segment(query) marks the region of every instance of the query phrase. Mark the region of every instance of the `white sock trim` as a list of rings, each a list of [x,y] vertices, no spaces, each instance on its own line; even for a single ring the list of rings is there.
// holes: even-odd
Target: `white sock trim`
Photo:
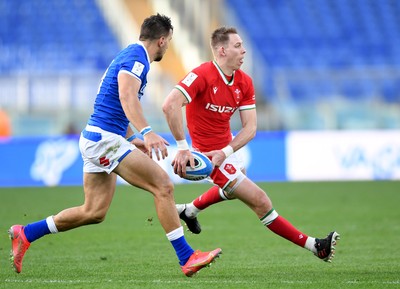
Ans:
[[[277,212],[273,209],[267,214],[267,215],[260,219],[260,220],[264,226],[268,226],[269,225],[279,216]]]
[[[219,189],[219,194],[222,199],[227,200],[229,199],[225,196],[225,195],[223,190],[220,188]]]
[[[305,248],[314,253],[317,253],[317,249],[315,247],[315,238],[309,237],[308,237],[304,246],[304,248]]]
[[[58,233],[58,230],[56,226],[54,221],[53,216],[50,216],[46,218],[46,222],[49,229],[52,234],[57,233]]]
[[[173,241],[183,236],[184,235],[184,231],[182,226],[180,226],[180,227],[166,234],[167,237],[169,241]]]
[[[194,202],[187,204],[186,205],[186,209],[185,213],[187,217],[191,218],[195,218],[198,214],[199,213],[202,211],[196,207],[193,203]]]

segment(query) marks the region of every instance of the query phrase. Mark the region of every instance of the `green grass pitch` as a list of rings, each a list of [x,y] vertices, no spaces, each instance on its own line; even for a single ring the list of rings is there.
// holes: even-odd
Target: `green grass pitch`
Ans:
[[[106,219],[103,223],[45,237],[32,244],[24,260],[23,272],[19,275],[13,272],[8,261],[10,244],[6,231],[10,225],[17,223],[24,224],[44,218],[65,208],[81,204],[83,196],[81,187],[27,188],[0,188],[0,288],[162,288],[366,288],[400,288],[400,181],[383,181],[378,182],[310,182],[260,183],[270,196],[277,211],[305,233],[317,237],[324,237],[331,230],[337,230],[341,235],[335,258],[331,264],[323,262],[308,252],[275,235],[261,225],[257,218],[245,205],[238,201],[223,202],[210,208],[199,216],[203,231],[200,235],[185,234],[188,241],[195,249],[207,250],[222,247],[223,255],[209,268],[205,268],[194,278],[187,278],[181,273],[175,254],[158,221],[150,194],[128,186],[119,186]],[[176,185],[175,197],[178,203],[187,202],[208,188],[207,184]]]

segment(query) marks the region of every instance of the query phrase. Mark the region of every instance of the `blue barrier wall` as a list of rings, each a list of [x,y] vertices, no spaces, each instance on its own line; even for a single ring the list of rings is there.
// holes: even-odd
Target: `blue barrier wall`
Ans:
[[[0,186],[5,187],[30,186],[82,185],[82,161],[78,145],[79,136],[61,136],[59,137],[16,137],[0,139],[0,151],[2,156],[3,164],[0,169]],[[256,181],[277,180],[281,181],[286,179],[285,167],[284,144],[285,133],[272,133],[260,132],[257,136],[246,148],[242,149],[243,158],[247,168],[249,177]],[[171,163],[176,151],[176,146],[172,144],[169,148],[169,157],[165,160],[158,162],[160,166],[166,170],[175,183],[188,182],[173,174]],[[170,135],[166,134],[162,136],[168,140],[171,144],[175,143]]]
[[[4,139],[0,140],[0,149],[3,160],[6,165],[2,166],[0,170],[0,186],[34,186],[73,185],[78,185],[82,183],[82,162],[78,146],[78,136],[62,137],[19,137]]]
[[[240,150],[247,170],[247,174],[253,181],[281,181],[358,180],[381,180],[400,179],[400,131],[317,131],[291,132],[258,132],[257,136],[245,147]],[[35,186],[82,185],[82,161],[78,146],[78,136],[61,136],[59,137],[22,137],[0,138],[0,149],[2,164],[0,168],[0,187]],[[170,157],[157,163],[169,174],[174,183],[188,182],[174,174],[171,164],[177,149],[171,135],[163,134],[164,138],[172,144],[168,147]],[[117,181],[124,183],[122,179]]]

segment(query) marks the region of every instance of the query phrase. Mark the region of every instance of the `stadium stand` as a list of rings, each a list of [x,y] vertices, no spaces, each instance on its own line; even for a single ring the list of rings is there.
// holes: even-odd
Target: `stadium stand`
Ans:
[[[177,33],[173,39],[179,49],[176,55],[184,65],[179,70],[176,58],[164,59],[163,64],[166,68],[152,70],[153,85],[147,89],[152,98],[162,99],[171,87],[171,79],[175,79],[197,63],[186,64],[188,60],[195,62],[210,60],[208,39],[211,28],[221,24],[238,26],[248,52],[244,68],[254,78],[258,99],[259,129],[278,130],[311,129],[373,129],[400,128],[400,1],[396,0],[245,0],[191,0],[182,5],[180,0],[113,0],[112,4],[106,0],[63,0],[51,1],[41,0],[19,1],[0,0],[0,104],[0,108],[7,112],[12,121],[12,133],[16,135],[39,134],[60,134],[72,123],[80,127],[90,113],[99,79],[112,58],[121,47],[120,27],[108,26],[119,16],[104,12],[106,5],[124,5],[127,11],[138,12],[138,3],[147,4],[145,14],[159,12],[173,16]],[[169,130],[161,116],[154,124],[160,130]],[[176,66],[175,75],[166,75],[172,66]],[[187,33],[187,45],[183,45],[182,40]],[[241,129],[239,120],[234,128]],[[148,107],[157,107],[149,102]],[[159,112],[151,114],[157,116]]]
[[[384,0],[380,1],[370,0],[274,0],[266,1],[250,0],[246,1],[236,0],[226,0],[228,6],[235,10],[235,14],[241,24],[246,31],[253,44],[253,49],[259,50],[263,64],[268,67],[270,71],[284,70],[288,72],[298,70],[323,72],[329,70],[365,70],[363,79],[359,79],[362,72],[352,71],[357,74],[356,80],[351,78],[337,85],[333,85],[326,80],[321,82],[317,85],[313,82],[289,83],[289,89],[295,100],[309,100],[313,101],[320,96],[339,94],[354,100],[372,97],[378,91],[383,100],[393,102],[400,102],[398,79],[387,79],[368,75],[368,69],[383,70],[389,67],[400,69],[400,2],[395,0]],[[272,90],[270,86],[264,86],[264,95],[270,97],[278,97],[276,91]]]
[[[0,93],[0,107],[10,114],[12,121],[13,135],[62,134],[68,126],[76,124],[80,127],[83,121],[91,111],[92,105],[92,99],[95,95],[101,74],[120,48],[118,40],[113,34],[95,0],[64,0],[50,1],[42,0],[16,1],[0,0],[0,81],[2,89]]]
[[[61,71],[83,71],[105,69],[119,48],[118,42],[111,32],[94,0],[66,0],[48,1],[44,0],[18,1],[0,0],[0,74],[5,74],[35,72],[35,73]]]

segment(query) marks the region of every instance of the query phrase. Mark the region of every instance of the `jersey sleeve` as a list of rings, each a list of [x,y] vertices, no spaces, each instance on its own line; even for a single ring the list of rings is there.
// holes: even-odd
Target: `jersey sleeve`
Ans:
[[[146,74],[145,71],[145,65],[141,62],[138,60],[129,60],[131,61],[126,61],[122,62],[122,64],[120,68],[120,72],[125,73],[127,73],[133,76],[142,82]]]
[[[177,89],[182,92],[185,97],[189,103],[198,95],[205,89],[205,80],[202,76],[202,72],[199,68],[195,68],[185,76],[185,78],[180,81],[175,87]]]
[[[256,108],[256,104],[255,91],[253,83],[251,78],[247,75],[245,75],[245,80],[244,78],[246,90],[244,93],[244,96],[240,104],[239,105],[239,110],[245,110],[252,109]]]

